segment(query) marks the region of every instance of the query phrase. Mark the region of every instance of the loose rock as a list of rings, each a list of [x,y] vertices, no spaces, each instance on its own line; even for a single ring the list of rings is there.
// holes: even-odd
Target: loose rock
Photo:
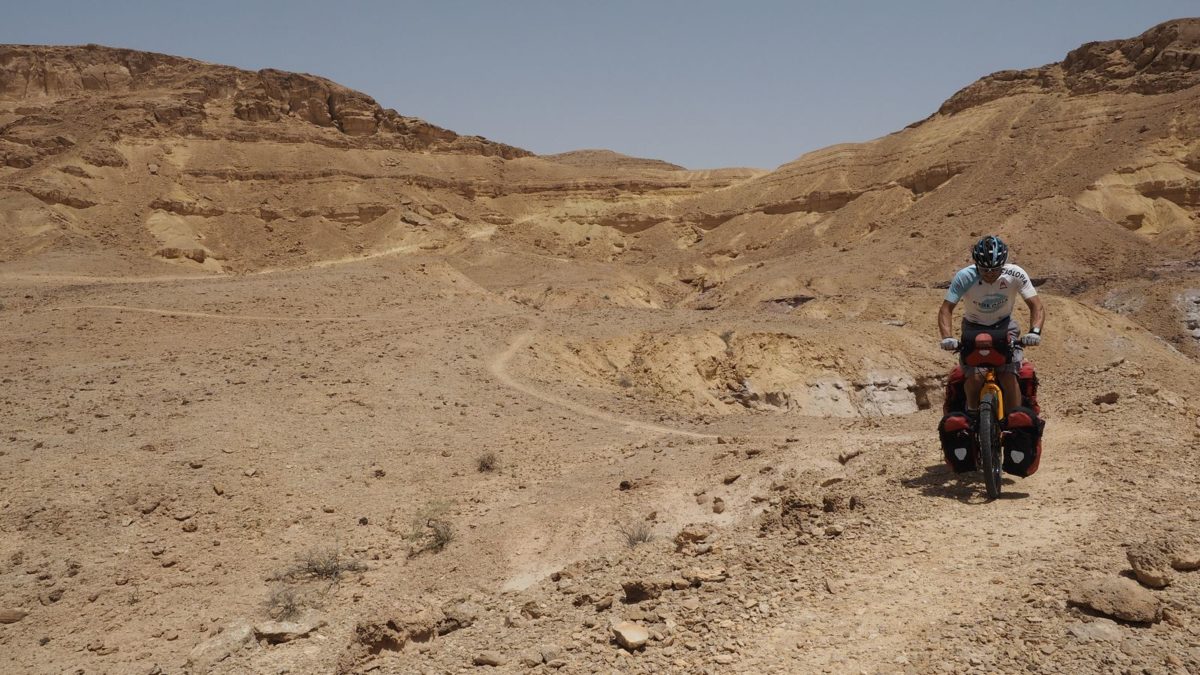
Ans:
[[[475,656],[473,660],[474,665],[479,666],[500,666],[505,663],[505,659],[498,652],[492,651],[484,651]]]
[[[243,620],[237,620],[226,626],[220,633],[196,646],[189,654],[187,661],[187,665],[192,671],[202,673],[210,671],[212,667],[253,642],[254,638],[254,632],[250,624]]]
[[[649,632],[642,626],[632,622],[626,621],[615,625],[612,628],[616,640],[620,646],[630,651],[634,651],[643,648],[649,639]]]
[[[1083,582],[1071,592],[1070,601],[1074,604],[1083,606],[1110,617],[1138,623],[1146,623],[1157,622],[1161,617],[1162,608],[1160,602],[1150,592],[1133,581],[1125,578],[1106,578]]]
[[[1170,584],[1171,566],[1170,561],[1160,545],[1152,542],[1147,542],[1127,549],[1127,558],[1139,582],[1151,588],[1162,588]]]
[[[1099,618],[1091,622],[1074,624],[1068,627],[1068,632],[1080,642],[1118,642],[1123,639],[1122,629],[1119,625],[1108,619]]]
[[[0,608],[0,624],[10,624],[18,622],[27,616],[28,612],[24,610],[13,608]]]
[[[292,622],[270,621],[264,622],[254,625],[254,633],[258,639],[273,644],[289,642],[306,636],[326,624],[323,620],[310,619],[305,621]]]

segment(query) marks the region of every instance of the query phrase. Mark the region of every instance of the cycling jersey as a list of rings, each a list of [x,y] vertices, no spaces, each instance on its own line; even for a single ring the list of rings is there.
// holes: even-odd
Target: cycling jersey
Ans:
[[[1027,299],[1036,296],[1037,292],[1029,276],[1021,267],[1007,263],[996,282],[989,284],[981,278],[976,267],[972,265],[961,269],[952,280],[944,300],[955,304],[964,299],[965,319],[976,324],[993,325],[1010,316],[1013,310],[1014,302],[1018,294]]]

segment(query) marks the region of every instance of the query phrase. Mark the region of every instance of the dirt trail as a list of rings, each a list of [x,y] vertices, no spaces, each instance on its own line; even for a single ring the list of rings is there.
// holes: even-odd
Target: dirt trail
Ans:
[[[763,647],[793,654],[803,670],[827,668],[881,672],[914,664],[932,642],[936,642],[965,616],[1004,620],[998,613],[1024,591],[1026,581],[1045,582],[1045,560],[1069,544],[1098,519],[1088,499],[1089,487],[1072,460],[1089,446],[1077,431],[1060,431],[1051,426],[1044,443],[1051,450],[1037,475],[1019,481],[1007,476],[1001,500],[986,502],[979,476],[971,473],[942,485],[925,481],[926,497],[937,497],[933,511],[919,515],[917,507],[923,500],[911,490],[896,497],[884,527],[891,531],[886,544],[874,544],[849,554],[851,564],[828,580],[830,594],[819,610],[803,610],[787,619],[764,640]],[[985,646],[962,653],[964,659],[995,655]],[[835,640],[821,639],[821,635],[837,636]]]
[[[528,345],[532,339],[546,325],[543,320],[534,318],[532,326],[511,339],[506,349],[493,358],[489,365],[489,370],[503,384],[549,404],[569,410],[579,415],[603,421],[623,428],[632,433],[649,431],[658,434],[667,434],[700,439],[716,439],[716,435],[690,431],[644,422],[622,418],[600,410],[565,399],[530,386],[514,378],[508,371],[509,364],[517,353]]]

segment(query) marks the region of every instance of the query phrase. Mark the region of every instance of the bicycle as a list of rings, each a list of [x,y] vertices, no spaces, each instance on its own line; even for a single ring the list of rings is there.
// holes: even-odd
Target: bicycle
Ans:
[[[1005,364],[1019,343],[1008,339],[1008,355],[996,349],[992,333],[980,332],[973,337],[973,348],[963,359],[966,365],[984,369],[984,382],[979,392],[978,411],[978,420],[974,430],[975,440],[976,465],[982,469],[988,500],[996,500],[1001,495],[1003,470],[1003,437],[1006,432],[1001,429],[1006,415],[1003,392],[996,379],[995,368]],[[960,354],[964,349],[960,346],[955,352]]]

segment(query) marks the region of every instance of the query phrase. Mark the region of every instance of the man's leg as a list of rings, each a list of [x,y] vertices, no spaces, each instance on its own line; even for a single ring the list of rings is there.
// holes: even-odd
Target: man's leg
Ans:
[[[968,412],[978,413],[980,391],[985,380],[983,375],[977,372],[969,372],[966,376],[964,382],[964,389],[966,397],[966,407]]]
[[[1022,405],[1023,400],[1021,394],[1019,380],[1016,373],[1010,372],[1001,372],[997,374],[997,378],[1003,393],[1005,412]]]

